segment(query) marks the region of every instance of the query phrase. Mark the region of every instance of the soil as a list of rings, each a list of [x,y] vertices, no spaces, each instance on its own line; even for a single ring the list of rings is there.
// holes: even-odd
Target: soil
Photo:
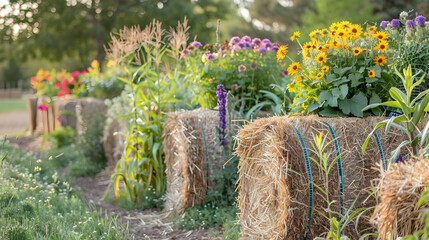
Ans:
[[[180,240],[215,239],[221,239],[222,233],[222,228],[217,228],[190,230],[180,230],[174,229],[171,214],[158,209],[138,210],[128,210],[121,208],[114,204],[101,200],[108,186],[112,170],[106,170],[94,176],[75,178],[74,189],[80,191],[82,200],[90,205],[94,205],[97,209],[117,217],[117,220],[124,225],[128,224],[130,240],[165,240],[169,239]],[[28,124],[28,119],[27,114],[17,111],[3,114],[0,114],[0,136],[8,134],[17,134],[25,131]],[[39,151],[44,147],[45,143],[41,137],[38,138],[26,136],[24,137],[9,137],[8,140],[11,144],[20,149],[31,153],[35,155],[39,155]]]

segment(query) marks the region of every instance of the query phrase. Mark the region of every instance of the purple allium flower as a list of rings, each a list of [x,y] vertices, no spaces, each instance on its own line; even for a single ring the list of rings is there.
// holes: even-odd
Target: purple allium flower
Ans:
[[[404,161],[401,155],[402,154],[400,154],[396,161],[395,162],[395,163],[399,163],[400,162],[404,163]]]
[[[389,23],[389,21],[381,21],[380,26],[380,27],[384,29],[385,28],[386,28]]]
[[[273,45],[270,50],[270,51],[275,52],[277,52],[279,48],[279,45],[277,44],[273,44]]]
[[[283,71],[282,69],[282,74],[284,77],[288,77],[289,75],[287,70],[285,68]]]
[[[258,46],[262,45],[261,44],[261,39],[259,38],[255,38],[252,40],[252,44]]]
[[[208,53],[210,54],[207,54],[206,58],[207,60],[211,60],[215,58],[215,57],[212,53]]]
[[[425,17],[421,16],[417,16],[415,19],[415,22],[417,26],[424,27],[425,25],[426,20]]]
[[[406,29],[409,29],[414,27],[414,21],[412,20],[407,20],[406,23]]]
[[[227,127],[226,124],[226,95],[227,93],[225,89],[223,84],[219,84],[216,91],[217,101],[219,112],[219,141],[220,141],[222,145],[226,145],[228,143],[226,139],[225,138],[225,131]]]
[[[189,45],[194,48],[198,48],[203,46],[202,45],[200,42],[196,41],[193,42]]]
[[[251,42],[251,38],[250,37],[246,35],[247,36],[243,36],[241,39],[241,41],[245,42],[249,42],[250,43]]]
[[[263,52],[267,52],[267,48],[263,46],[259,48],[259,52],[262,54]]]
[[[245,42],[242,42],[238,43],[239,50],[240,49],[245,49],[246,45],[246,43]]]
[[[399,19],[392,19],[390,23],[392,27],[396,28],[399,27],[400,27],[401,23]]]
[[[234,45],[240,42],[240,38],[236,36],[234,37],[232,37],[229,44],[232,45]]]
[[[257,69],[257,65],[256,61],[253,61],[250,65],[250,69],[252,70],[256,70]]]
[[[245,71],[246,70],[246,66],[245,66],[242,64],[238,66],[238,71],[241,72]]]
[[[231,90],[237,90],[239,88],[238,84],[232,84],[231,86]]]
[[[184,58],[191,53],[191,50],[187,49],[183,49],[181,53],[180,59],[183,59]]]
[[[273,47],[272,46],[272,42],[268,39],[263,39],[262,41],[262,45],[267,48]]]

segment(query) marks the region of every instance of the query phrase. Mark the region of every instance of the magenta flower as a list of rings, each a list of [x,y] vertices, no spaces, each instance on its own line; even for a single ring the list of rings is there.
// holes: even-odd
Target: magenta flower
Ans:
[[[237,84],[233,84],[232,86],[231,84],[231,90],[237,90],[239,86]]]
[[[246,67],[242,64],[238,66],[238,71],[240,72],[244,72],[246,69]]]
[[[193,42],[189,45],[193,48],[197,48],[202,47],[202,44],[200,42],[196,41]]]
[[[256,70],[257,69],[257,65],[256,61],[253,61],[250,65],[250,69],[252,70]]]
[[[251,42],[251,38],[250,37],[246,35],[247,36],[243,36],[241,40],[241,41],[245,42],[249,42],[250,43]]]
[[[85,71],[84,69],[81,73],[82,76],[86,75],[87,73],[86,69]]]
[[[272,46],[272,42],[268,39],[263,39],[262,42],[262,46],[266,47],[267,48],[271,48]]]
[[[75,71],[71,74],[72,78],[74,78],[78,77],[79,73],[79,71]]]
[[[180,59],[182,59],[189,55],[191,52],[189,49],[183,49],[181,53]]]
[[[40,104],[38,107],[38,110],[43,111],[41,112],[48,111],[48,107],[49,109],[48,105],[44,104]]]
[[[261,44],[261,39],[259,38],[255,38],[252,40],[252,44],[259,47]]]
[[[61,88],[61,84],[60,83],[56,83],[55,86],[56,89],[60,89]]]
[[[283,71],[282,69],[282,74],[284,77],[288,77],[289,75],[287,70],[285,68]]]
[[[277,52],[279,48],[279,45],[278,44],[274,44],[271,48],[270,51],[275,52]]]
[[[62,122],[62,116],[59,116],[57,119],[57,121]]]

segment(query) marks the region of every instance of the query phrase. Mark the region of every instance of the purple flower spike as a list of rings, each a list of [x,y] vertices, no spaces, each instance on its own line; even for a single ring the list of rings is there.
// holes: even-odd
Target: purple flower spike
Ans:
[[[226,134],[225,133],[226,127],[227,129],[226,122],[226,95],[227,93],[225,89],[223,84],[219,84],[217,87],[216,93],[218,106],[219,112],[219,140],[222,145],[226,145],[228,142],[225,138]]]
[[[243,36],[241,40],[241,41],[245,42],[249,42],[250,43],[251,42],[251,38],[248,36]]]
[[[260,46],[259,51],[262,55],[263,52],[267,52],[267,48],[265,47],[261,47]]]
[[[193,42],[189,45],[194,48],[198,48],[203,46],[202,45],[200,42],[196,41]]]
[[[381,28],[385,29],[389,23],[389,21],[381,21],[380,26]]]
[[[425,17],[421,16],[419,16],[415,18],[415,22],[417,26],[424,27],[425,25],[426,20]]]
[[[289,75],[287,70],[285,68],[283,71],[282,69],[282,74],[284,77],[288,77]]]
[[[252,44],[258,46],[262,45],[261,44],[261,39],[259,38],[255,38],[252,40]]]
[[[391,26],[395,28],[400,27],[401,23],[399,19],[392,19],[391,23],[390,21]]]
[[[207,60],[211,60],[215,58],[215,57],[212,53],[208,53],[210,54],[207,54],[206,58]]]
[[[412,20],[407,20],[406,23],[406,29],[409,29],[414,28],[414,21]]]
[[[272,46],[272,42],[268,39],[263,39],[262,41],[262,45],[267,48],[271,48]]]
[[[274,44],[271,48],[270,51],[275,52],[277,52],[279,48],[278,44]]]
[[[240,42],[240,38],[236,36],[234,37],[232,37],[230,41],[230,45],[234,45]]]

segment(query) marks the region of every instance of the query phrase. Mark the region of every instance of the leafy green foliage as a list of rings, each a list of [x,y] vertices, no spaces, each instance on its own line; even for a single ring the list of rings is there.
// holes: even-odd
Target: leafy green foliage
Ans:
[[[62,127],[58,128],[53,132],[51,133],[49,137],[52,139],[53,139],[54,144],[54,148],[61,148],[71,144],[74,142],[75,132],[70,126],[65,126],[67,127]]]
[[[423,121],[425,112],[429,111],[429,90],[425,90],[412,99],[413,90],[421,84],[424,79],[424,74],[419,80],[414,82],[417,74],[413,76],[411,65],[408,68],[403,70],[404,75],[402,76],[398,71],[397,74],[402,81],[405,92],[403,92],[399,89],[395,87],[392,87],[389,92],[394,101],[388,101],[388,102],[372,104],[363,109],[363,111],[380,106],[385,106],[395,108],[401,111],[403,115],[385,120],[377,124],[376,126],[367,138],[363,146],[363,151],[364,153],[370,138],[375,131],[382,126],[386,126],[386,134],[392,126],[402,131],[407,135],[408,139],[404,141],[392,152],[391,157],[392,162],[396,161],[400,153],[401,148],[410,144],[413,150],[413,154],[417,155],[417,146],[421,131],[418,128],[418,124]],[[405,123],[406,127],[400,125]],[[415,131],[417,131],[418,135],[415,135]]]
[[[15,149],[7,145],[0,145],[0,156],[10,153],[4,161],[4,166],[0,171],[0,239],[19,239],[103,239],[127,239],[127,228],[117,224],[116,219],[106,214],[104,215],[87,206],[77,198],[69,183],[63,180],[54,169],[49,167],[52,160],[36,160],[33,156]]]

